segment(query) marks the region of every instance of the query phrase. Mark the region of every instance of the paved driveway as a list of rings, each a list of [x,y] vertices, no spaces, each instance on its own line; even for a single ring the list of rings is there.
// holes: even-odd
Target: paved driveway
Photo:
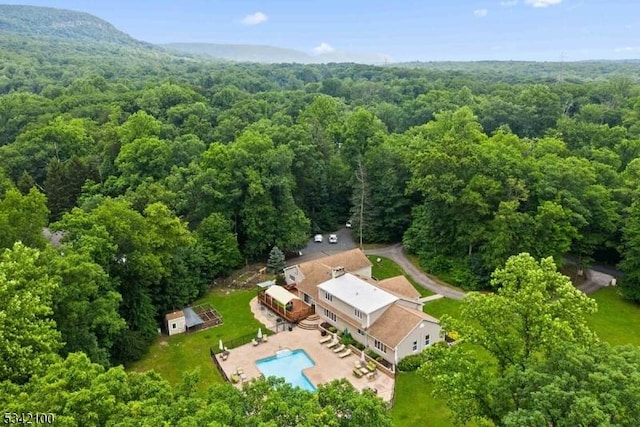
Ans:
[[[352,230],[344,227],[336,231],[328,233],[323,233],[323,243],[317,243],[313,241],[313,236],[311,236],[306,246],[301,249],[302,256],[288,259],[286,261],[287,265],[299,264],[299,263],[311,260],[355,248],[357,246],[353,239]],[[338,243],[334,244],[329,244],[329,234],[336,234],[338,238]]]

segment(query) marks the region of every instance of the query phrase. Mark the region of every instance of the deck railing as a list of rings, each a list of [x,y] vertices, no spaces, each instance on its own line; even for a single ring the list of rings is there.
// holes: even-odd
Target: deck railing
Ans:
[[[288,321],[294,323],[298,322],[305,319],[314,313],[313,307],[304,307],[289,311],[280,305],[271,301],[263,292],[258,295],[258,300],[264,305]]]

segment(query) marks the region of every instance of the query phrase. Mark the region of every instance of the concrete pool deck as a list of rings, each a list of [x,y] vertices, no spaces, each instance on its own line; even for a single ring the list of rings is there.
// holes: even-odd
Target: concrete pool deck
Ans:
[[[247,382],[261,375],[255,361],[275,355],[277,351],[285,349],[295,350],[303,348],[316,365],[302,370],[314,386],[329,382],[335,379],[345,378],[358,390],[369,388],[376,389],[379,397],[386,401],[390,401],[393,395],[394,380],[382,372],[378,371],[374,379],[370,380],[365,377],[357,378],[353,375],[354,363],[360,359],[355,353],[342,359],[324,344],[320,344],[321,335],[318,330],[307,330],[296,327],[291,331],[284,331],[268,337],[268,342],[255,346],[251,343],[229,350],[228,360],[222,360],[220,356],[216,356],[222,368],[229,378],[238,368],[243,369]],[[241,382],[235,386],[241,387]]]

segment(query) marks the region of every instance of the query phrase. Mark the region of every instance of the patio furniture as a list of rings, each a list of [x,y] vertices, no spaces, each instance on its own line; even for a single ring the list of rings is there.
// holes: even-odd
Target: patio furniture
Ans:
[[[364,367],[359,368],[359,371],[364,375],[369,374],[367,373],[371,373],[370,372],[367,368],[363,366]]]
[[[336,353],[342,352],[345,348],[346,348],[344,344],[340,344],[337,348],[333,349],[333,352]]]
[[[267,343],[268,342],[268,338],[267,335],[264,335],[262,339],[262,340],[263,343]]]
[[[234,373],[232,374],[231,374],[230,378],[233,384],[234,383],[238,383],[238,382],[240,379],[239,375]]]
[[[353,375],[357,378],[362,378],[364,374],[357,369],[354,369],[353,371]]]
[[[236,371],[237,375],[241,378],[239,379],[244,382],[246,379],[247,381],[247,376],[244,372],[242,368],[237,368]]]
[[[327,345],[328,348],[331,348],[336,346],[340,343],[339,340],[338,340],[334,338],[333,341],[328,344]]]
[[[332,336],[328,335],[319,340],[319,341],[320,344],[324,344],[332,340],[333,339]]]
[[[377,369],[377,365],[374,362],[370,361],[366,364],[367,369],[371,372],[373,372]]]
[[[377,372],[374,371],[367,374],[366,376],[369,381],[371,381],[375,379],[377,375]]]
[[[352,350],[350,349],[346,349],[346,350],[338,355],[340,358],[344,358],[350,356],[352,354]]]
[[[359,369],[363,367],[363,363],[359,360],[358,360],[354,362],[354,368]]]
[[[253,346],[257,346],[259,344],[257,340],[254,338],[253,340],[252,338],[252,342],[251,340]]]
[[[226,361],[228,357],[228,353],[222,353],[221,355],[221,359],[222,361]]]

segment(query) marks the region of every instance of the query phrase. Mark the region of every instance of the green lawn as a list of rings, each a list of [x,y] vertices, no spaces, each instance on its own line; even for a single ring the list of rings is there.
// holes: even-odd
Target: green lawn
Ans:
[[[442,427],[448,427],[453,425],[450,411],[444,401],[432,397],[431,394],[432,387],[428,384],[424,378],[415,372],[409,373],[400,373],[396,376],[395,393],[395,401],[391,413],[395,425],[401,427],[419,426]]]
[[[443,314],[447,314],[454,318],[459,318],[462,305],[462,301],[446,298],[443,298],[435,300],[426,302],[424,305],[423,310],[426,313],[439,319]]]
[[[433,295],[433,292],[430,291],[419,285],[412,277],[405,273],[401,267],[393,261],[387,258],[373,255],[367,256],[373,265],[372,268],[372,276],[379,280],[381,280],[396,276],[403,275],[408,279],[415,289],[419,292],[422,297]],[[377,262],[377,258],[382,261]]]
[[[588,321],[590,328],[596,332],[600,338],[614,345],[629,344],[640,346],[640,335],[638,332],[640,329],[640,306],[625,300],[617,294],[617,289],[613,287],[606,287],[590,295],[598,303],[598,310]]]
[[[209,329],[188,334],[182,334],[171,337],[159,337],[142,360],[132,365],[130,369],[140,372],[153,369],[174,385],[182,379],[183,373],[198,369],[201,378],[200,387],[203,389],[214,383],[222,382],[222,379],[211,360],[209,351],[211,347],[218,348],[220,338],[225,342],[235,338],[257,332],[259,327],[266,328],[254,318],[249,308],[249,301],[256,296],[256,290],[231,290],[221,289],[213,291],[193,304],[210,303],[223,316],[223,324]]]

